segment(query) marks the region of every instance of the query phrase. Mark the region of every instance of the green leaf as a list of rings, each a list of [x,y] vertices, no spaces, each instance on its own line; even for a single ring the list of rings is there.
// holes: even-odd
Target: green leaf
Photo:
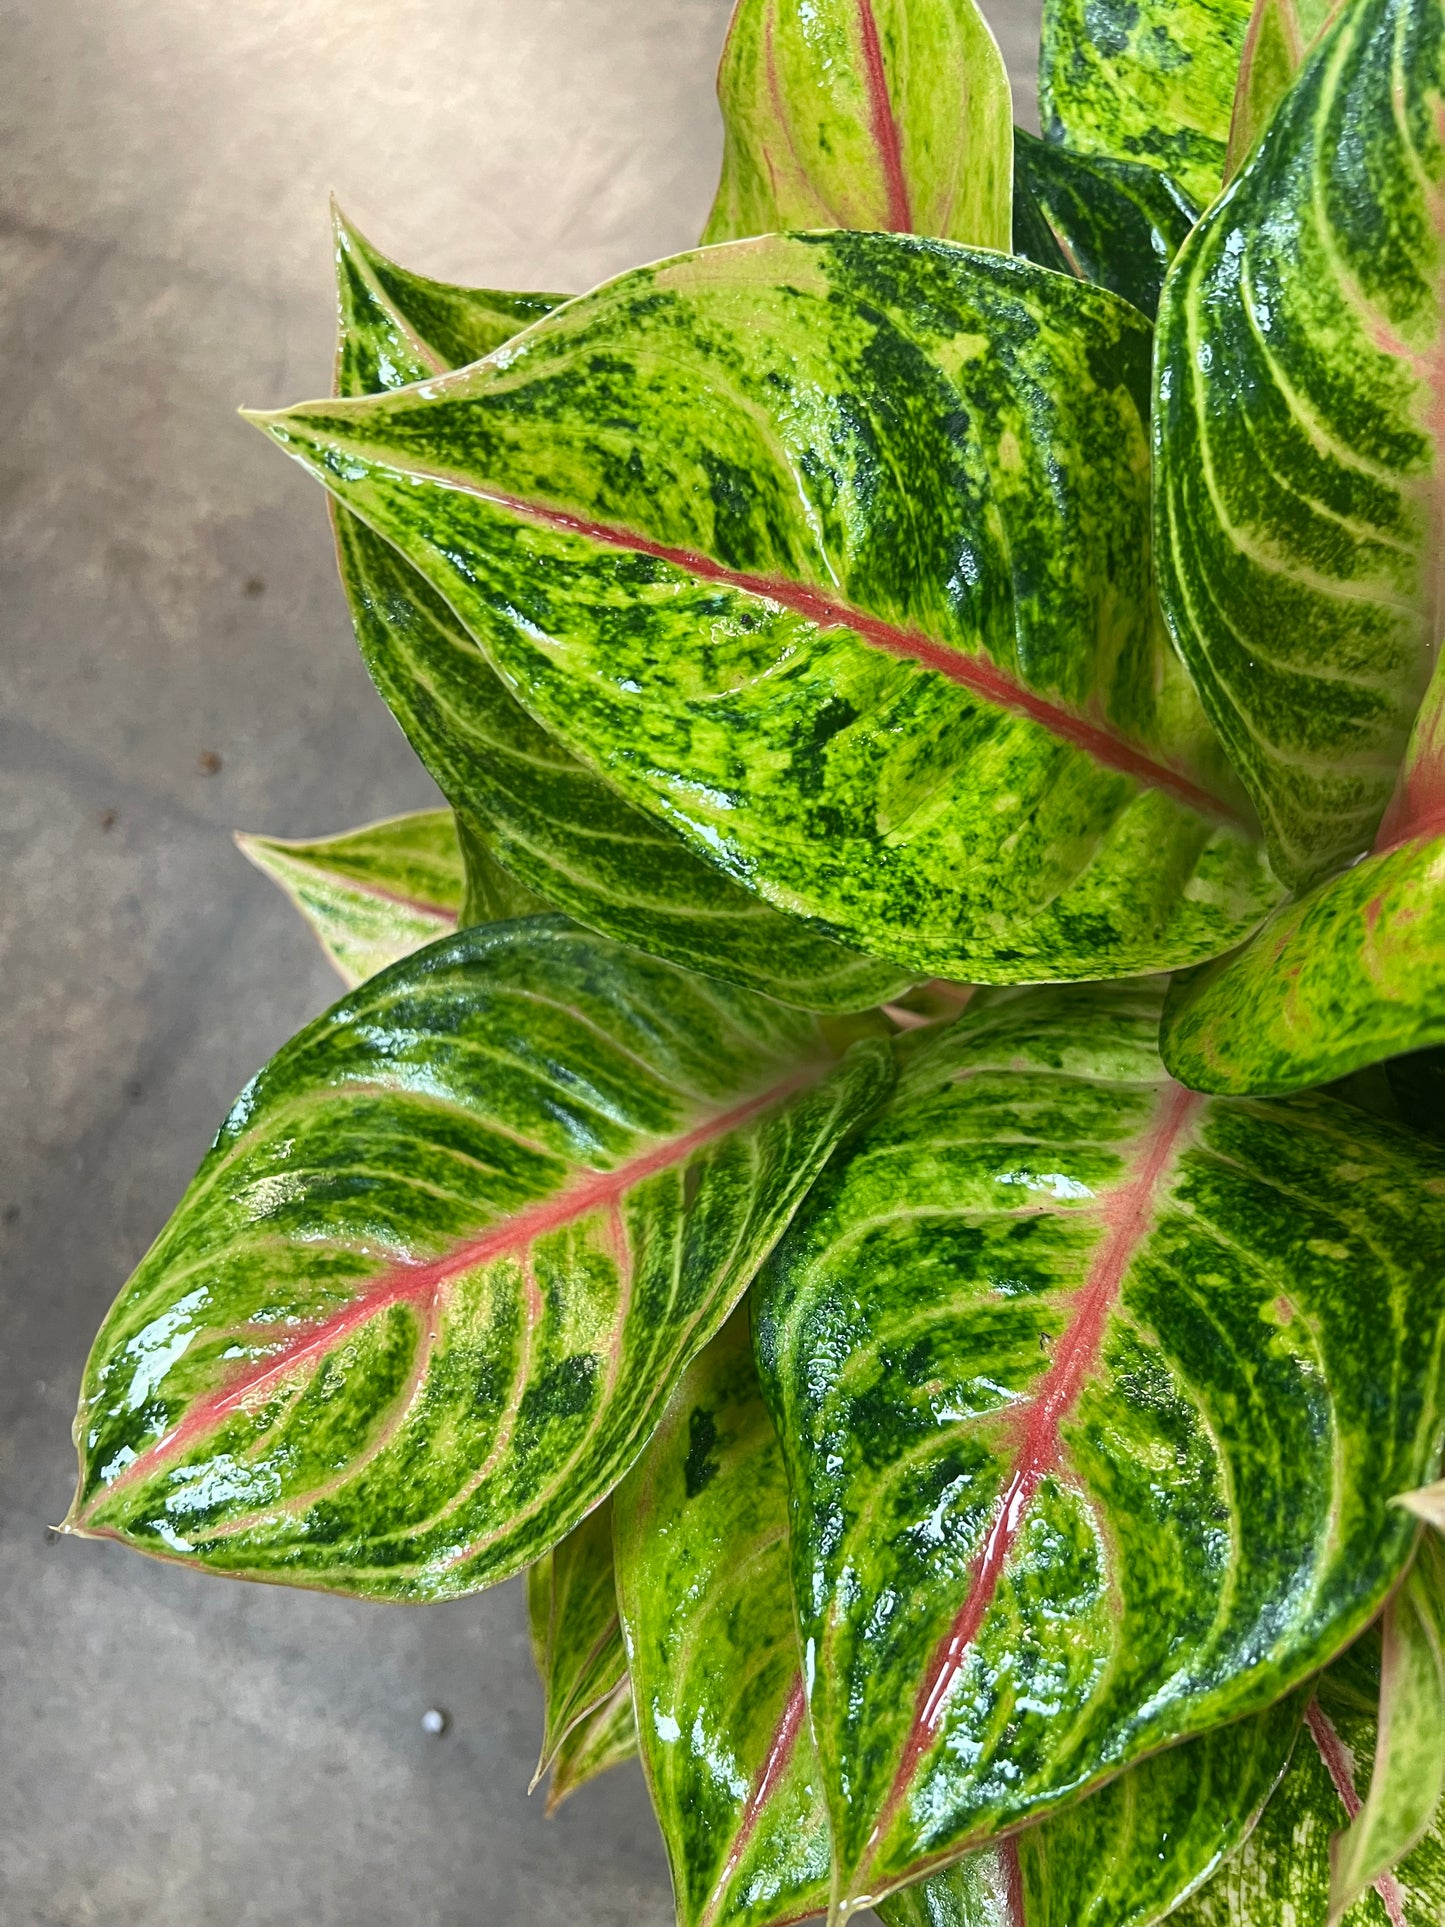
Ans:
[[[1383,1074],[1398,1120],[1438,1142],[1445,1141],[1445,1050],[1436,1048],[1417,1051],[1397,1057],[1383,1066]]]
[[[336,836],[306,842],[237,833],[235,840],[243,853],[287,894],[348,986],[352,986],[456,927],[465,889],[463,861],[452,811],[436,810],[388,819]]]
[[[839,228],[920,233],[1002,250],[1009,248],[1012,155],[1011,94],[1003,58],[975,0],[816,0],[805,8],[790,0],[737,0],[717,81],[724,122],[723,179],[702,240],[713,243],[789,229]]]
[[[1177,1927],[1328,1927],[1331,1837],[1358,1809],[1376,1748],[1377,1642],[1368,1639],[1325,1673],[1288,1773],[1250,1839],[1202,1891],[1171,1918]],[[1445,1914],[1445,1814],[1438,1813],[1431,1831],[1399,1867],[1353,1904],[1343,1918],[1347,1927],[1438,1927]]]
[[[1102,157],[1087,157],[1018,130],[1016,134],[1015,249],[1044,266],[1063,267],[1082,278],[1110,289],[1153,318],[1167,268],[1197,219],[1197,209],[1166,175],[1149,166]],[[1035,241],[1026,210],[1030,202],[1038,209],[1048,228],[1048,243]]]
[[[1441,281],[1445,274],[1445,147],[1437,112],[1445,77],[1445,17],[1438,0],[1354,0],[1308,60],[1246,167],[1190,237],[1167,278],[1160,311],[1155,416],[1158,580],[1169,623],[1206,706],[1259,808],[1277,874],[1302,888],[1368,847],[1390,799],[1439,640],[1438,569],[1443,539]],[[1441,806],[1439,774],[1427,794],[1410,798],[1412,820],[1393,819],[1391,841],[1420,829]]]
[[[1378,1740],[1369,1790],[1362,1808],[1331,1848],[1330,1919],[1338,1922],[1357,1899],[1390,1871],[1425,1837],[1445,1792],[1445,1551],[1438,1540],[1426,1536],[1404,1585],[1387,1605],[1383,1620]]]
[[[836,1064],[816,1023],[767,1000],[693,977],[553,918],[486,926],[437,943],[369,981],[287,1044],[239,1097],[185,1197],[106,1319],[87,1366],[76,1430],[82,1479],[67,1525],[220,1572],[381,1598],[429,1600],[470,1592],[528,1566],[573,1529],[615,1484],[650,1434],[683,1367],[723,1321],[839,1138],[878,1100],[892,1073],[886,1045],[865,1041]]]
[[[1230,180],[1248,156],[1288,89],[1307,52],[1345,0],[1255,0],[1242,52],[1231,121],[1225,176]]]
[[[984,997],[904,1068],[893,1105],[825,1175],[759,1281],[759,1362],[794,1490],[794,1585],[804,1646],[815,1656],[811,1717],[823,1761],[844,1908],[863,1902],[1081,1794],[1153,1750],[1272,1705],[1375,1617],[1409,1559],[1417,1527],[1388,1499],[1436,1475],[1441,1445],[1441,1354],[1445,1339],[1445,1160],[1437,1149],[1326,1097],[1276,1104],[1202,1098],[1170,1082],[1157,1059],[1157,987]]]
[[[637,1731],[630,1686],[625,1679],[610,1698],[576,1724],[563,1739],[553,1764],[545,1810],[549,1818],[567,1797],[592,1778],[637,1756]]]
[[[1164,1060],[1172,1075],[1196,1089],[1218,1092],[1273,1094],[1303,1090],[1398,1054],[1445,1041],[1445,838],[1435,837],[1368,858],[1275,912],[1243,950],[1171,985],[1160,1038]]]
[[[1221,186],[1239,63],[1251,10],[1249,0],[1044,0],[1039,107],[1047,135],[1081,152],[1143,162],[1169,173],[1196,205],[1206,206]]]
[[[528,1606],[533,1653],[544,1690],[544,1731],[534,1788],[574,1725],[612,1700],[628,1674],[617,1604],[612,1548],[612,1513],[610,1500],[597,1508],[527,1572]]]
[[[673,831],[636,808],[538,726],[501,680],[446,603],[390,544],[338,506],[338,551],[361,652],[376,685],[438,785],[462,812],[464,839],[485,839],[489,884],[474,907],[495,916],[510,874],[530,893],[602,932],[686,966],[807,1007],[838,1012],[860,1010],[895,995],[912,980],[896,966],[876,962],[777,911],[689,849]],[[341,376],[344,394],[368,392],[354,383],[386,376],[386,387],[419,378],[446,364],[439,350],[404,355],[424,327],[438,333],[436,284],[420,283],[380,257],[338,217],[337,246],[342,325]],[[444,340],[478,349],[492,327],[501,341],[508,297],[482,291],[466,337],[453,317]],[[464,291],[443,289],[447,319]]]
[[[802,1669],[790,1596],[786,1478],[775,1435],[758,1387],[745,1306],[689,1369],[648,1448],[618,1490],[615,1507],[618,1591],[639,1717],[642,1757],[671,1864],[679,1927],[756,1927],[803,1918],[827,1905],[830,1860],[827,1815],[805,1709]]]
[[[1310,1689],[1303,1689],[1261,1715],[1232,1723],[1142,1761],[1084,1801],[1024,1831],[1001,1845],[977,1850],[944,1871],[884,1899],[876,1910],[885,1927],[1149,1927],[1169,1914],[1208,1880],[1247,1837],[1287,1767]]]
[[[469,819],[457,815],[455,819],[456,835],[464,862],[466,893],[460,920],[465,926],[548,913],[551,905],[529,890],[497,861],[482,830]]]
[[[741,242],[636,271],[557,312],[493,360],[411,391],[297,408],[262,425],[444,592],[497,671],[559,742],[778,909],[821,921],[858,949],[922,974],[969,981],[1112,975],[1185,965],[1237,943],[1278,895],[1184,676],[1151,619],[1143,415],[1151,334],[1145,318],[1108,293],[1000,255],[896,236],[835,234]]]

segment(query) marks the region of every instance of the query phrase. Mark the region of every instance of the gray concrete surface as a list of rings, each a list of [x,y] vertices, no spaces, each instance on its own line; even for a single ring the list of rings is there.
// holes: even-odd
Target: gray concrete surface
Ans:
[[[475,1927],[504,1922],[662,1927],[671,1917],[666,1869],[635,1768],[585,1788],[551,1824],[525,1795],[540,1717],[517,1585],[437,1609],[387,1609],[211,1580],[48,1532],[70,1497],[69,1426],[81,1362],[108,1301],[169,1211],[230,1099],[256,1065],[338,990],[283,900],[230,847],[230,828],[318,834],[431,801],[434,793],[364,678],[335,581],[321,493],[233,416],[237,403],[276,404],[325,391],[332,347],[325,197],[330,188],[380,245],[423,271],[496,285],[576,288],[692,241],[709,203],[720,143],[711,89],[726,0],[0,0],[0,471],[4,579],[0,597],[0,1676],[0,1924],[12,1927]],[[993,12],[1029,119],[1038,0],[995,0]],[[421,1732],[429,1705],[452,1716],[444,1738]]]

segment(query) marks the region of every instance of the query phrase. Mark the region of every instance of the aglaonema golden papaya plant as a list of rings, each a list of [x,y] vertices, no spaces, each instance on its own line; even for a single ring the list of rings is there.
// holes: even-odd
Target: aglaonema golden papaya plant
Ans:
[[[761,1927],[872,1908],[892,1927],[1438,1927],[1445,1914],[1445,723],[1445,0],[1046,0],[1039,137],[1014,129],[1004,64],[974,0],[739,0],[722,57],[723,177],[700,247],[574,296],[454,288],[400,268],[336,214],[340,326],[335,395],[253,419],[330,492],[343,581],[367,667],[448,807],[314,839],[241,839],[307,916],[349,988],[238,1097],[184,1199],[106,1318],[84,1374],[72,1529],[228,1575],[412,1603],[450,1598],[525,1571],[552,1802],[638,1755],[668,1852],[681,1927]]]

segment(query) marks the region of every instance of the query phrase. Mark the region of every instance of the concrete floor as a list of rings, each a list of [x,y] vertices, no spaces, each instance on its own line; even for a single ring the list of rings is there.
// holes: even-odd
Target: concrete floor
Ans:
[[[0,0],[0,349],[4,579],[0,639],[0,1249],[4,1256],[0,1369],[0,1924],[25,1927],[461,1927],[499,1922],[663,1927],[672,1915],[665,1865],[635,1767],[586,1788],[549,1824],[525,1793],[540,1726],[518,1585],[429,1610],[389,1609],[219,1582],[48,1532],[70,1497],[70,1418],[84,1353],[108,1302],[174,1203],[231,1098],[256,1065],[339,990],[287,905],[231,848],[231,828],[318,835],[435,798],[362,672],[334,574],[322,494],[233,416],[237,403],[275,404],[325,392],[332,349],[327,189],[379,244],[422,271],[495,285],[578,288],[693,241],[710,201],[720,143],[711,85],[727,0]],[[1030,123],[1038,0],[994,0],[993,13]],[[428,1706],[451,1714],[443,1739],[422,1734]]]

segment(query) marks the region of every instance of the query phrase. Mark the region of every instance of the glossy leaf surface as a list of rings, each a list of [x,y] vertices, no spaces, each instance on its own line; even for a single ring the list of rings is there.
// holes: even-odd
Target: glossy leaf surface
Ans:
[[[637,1756],[637,1731],[629,1682],[625,1678],[610,1698],[574,1725],[563,1739],[553,1762],[545,1810],[550,1817],[562,1802],[585,1783]]]
[[[1339,1829],[1358,1812],[1376,1749],[1377,1643],[1366,1640],[1325,1673],[1286,1777],[1250,1839],[1203,1890],[1172,1917],[1179,1927],[1328,1927],[1331,1844]],[[1343,1916],[1344,1927],[1436,1927],[1445,1914],[1445,1827],[1439,1814],[1430,1833],[1397,1869],[1355,1902]]]
[[[1250,0],[1044,0],[1039,109],[1046,134],[1083,153],[1144,162],[1169,173],[1198,206],[1207,206],[1221,186],[1240,56],[1250,15]]]
[[[738,0],[721,63],[718,88],[725,126],[722,182],[702,240],[712,243],[787,230],[830,228],[914,232],[1007,251],[1011,217],[1012,95],[1001,53],[975,0],[813,0]]]
[[[1172,984],[1160,1036],[1164,1060],[1173,1075],[1193,1088],[1221,1092],[1286,1093],[1332,1080],[1380,1060],[1445,1041],[1445,838],[1434,838],[1364,859],[1275,913],[1243,950]]]
[[[969,981],[1131,973],[1219,953],[1252,926],[1277,895],[1182,673],[1150,619],[1143,414],[1150,336],[1145,318],[1108,293],[999,255],[892,236],[838,234],[744,242],[636,271],[559,311],[493,360],[414,390],[265,417],[266,429],[442,589],[508,684],[565,747],[779,909],[821,920],[858,948],[924,974]]]
[[[1445,1551],[1438,1540],[1426,1535],[1407,1580],[1387,1605],[1382,1622],[1382,1652],[1377,1743],[1368,1793],[1362,1808],[1331,1850],[1331,1919],[1338,1920],[1361,1895],[1386,1875],[1425,1837],[1445,1792]]]
[[[237,845],[253,864],[280,886],[308,923],[322,948],[349,987],[456,928],[467,887],[453,812],[439,809],[385,820],[340,835],[309,841],[236,834]]]
[[[877,1912],[885,1927],[1146,1927],[1170,1914],[1208,1880],[1247,1837],[1286,1769],[1298,1732],[1306,1694],[1296,1693],[1264,1714],[1229,1724],[1144,1760],[1079,1804],[1065,1809],[998,1846],[978,1849],[951,1867],[880,1902]]]
[[[1231,178],[1246,158],[1287,92],[1305,55],[1336,12],[1341,0],[1255,0],[1243,47],[1231,121],[1225,179]]]
[[[801,1919],[827,1906],[831,1850],[817,1758],[809,1733],[789,1578],[787,1488],[781,1455],[757,1382],[745,1307],[689,1368],[658,1430],[615,1498],[618,1588],[639,1717],[642,1754],[670,1861],[680,1927],[755,1927]]]
[[[1445,1307],[1445,1164],[1436,1148],[1327,1098],[1277,1105],[1203,1098],[1172,1084],[1158,1063],[1158,991],[1124,986],[982,998],[905,1067],[891,1108],[826,1174],[759,1281],[759,1355],[793,1490],[794,1585],[804,1645],[815,1657],[811,1714],[824,1765],[843,1900],[859,1904],[1084,1791],[1155,1748],[1263,1708],[1302,1681],[1376,1614],[1411,1554],[1416,1526],[1388,1499],[1434,1474],[1441,1447],[1440,1379]]]
[[[1082,278],[1108,288],[1152,318],[1156,312],[1165,272],[1197,219],[1197,209],[1166,175],[1146,165],[1080,154],[1020,131],[1016,135],[1015,249],[1047,267],[1063,267]],[[1050,231],[1040,253],[1031,252],[1028,229],[1019,232],[1018,207],[1032,199]]]
[[[690,976],[552,918],[490,926],[446,939],[374,978],[291,1041],[238,1098],[190,1189],[107,1318],[88,1363],[76,1429],[82,1481],[67,1525],[221,1572],[382,1598],[429,1600],[469,1592],[529,1565],[575,1527],[615,1484],[651,1432],[683,1367],[726,1316],[840,1136],[877,1100],[891,1073],[885,1046],[866,1042],[835,1066],[814,1022],[771,1002]]]
[[[1309,58],[1247,166],[1195,231],[1170,272],[1160,310],[1156,409],[1159,585],[1169,622],[1203,699],[1259,809],[1278,874],[1299,888],[1369,847],[1390,797],[1440,638],[1442,279],[1445,269],[1445,149],[1438,108],[1445,77],[1445,17],[1438,0],[1355,0]]]
[[[680,964],[822,1011],[854,1011],[897,994],[911,979],[895,966],[879,964],[778,912],[686,846],[664,823],[634,807],[536,723],[508,689],[443,599],[389,543],[338,506],[338,551],[361,652],[378,689],[442,791],[463,811],[463,836],[484,839],[489,887],[474,908],[493,914],[508,894],[507,877],[589,926]],[[337,244],[342,326],[339,382],[345,395],[421,379],[449,365],[447,355],[421,338],[426,328],[467,360],[506,339],[508,298],[483,291],[465,308],[463,291],[436,288],[384,261],[342,222]]]
[[[534,1657],[544,1691],[544,1733],[534,1786],[574,1726],[614,1697],[626,1678],[627,1666],[617,1606],[612,1549],[612,1514],[610,1500],[597,1508],[527,1572],[529,1623]]]

